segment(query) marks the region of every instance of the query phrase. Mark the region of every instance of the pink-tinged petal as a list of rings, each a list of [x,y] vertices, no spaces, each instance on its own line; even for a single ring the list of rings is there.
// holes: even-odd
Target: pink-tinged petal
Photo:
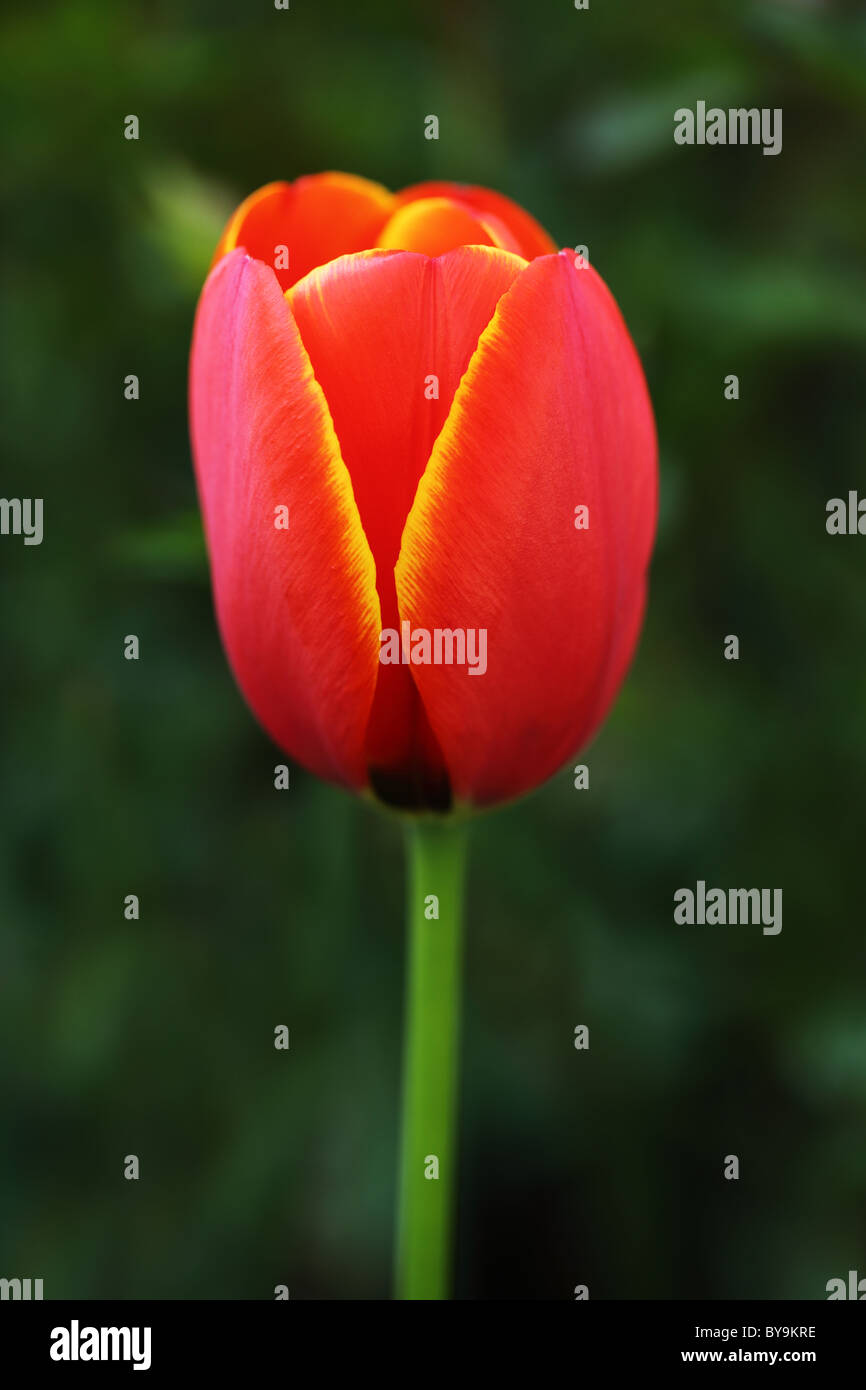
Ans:
[[[616,304],[592,268],[575,269],[573,254],[533,260],[501,300],[454,398],[448,419],[436,442],[405,527],[395,578],[400,613],[415,629],[487,629],[487,670],[471,676],[467,666],[416,665],[414,676],[459,799],[481,805],[519,795],[549,777],[593,732],[614,695],[637,638],[656,513],[657,466],[654,421],[640,363]],[[575,529],[575,509],[589,507],[589,529]]]
[[[519,257],[486,247],[464,247],[436,259],[411,253],[381,251],[346,257],[316,271],[289,292],[288,298],[318,381],[325,393],[343,458],[350,473],[361,520],[375,560],[383,629],[400,628],[393,574],[405,521],[432,446],[446,419],[457,386],[498,301],[526,265]],[[368,741],[369,764],[379,785],[405,786],[407,802],[436,801],[443,771],[408,665],[382,665]]]
[[[278,744],[317,774],[359,788],[367,784],[364,741],[377,678],[380,619],[374,567],[326,403],[288,305],[272,270],[235,249],[215,267],[205,285],[196,316],[191,363],[190,404],[193,450],[210,557],[218,623],[234,675],[253,711]],[[282,507],[288,508],[288,530],[276,526]]]

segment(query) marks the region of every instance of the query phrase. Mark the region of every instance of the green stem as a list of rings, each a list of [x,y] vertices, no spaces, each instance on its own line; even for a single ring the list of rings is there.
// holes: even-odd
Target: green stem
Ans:
[[[408,962],[406,998],[402,1119],[396,1254],[396,1298],[408,1300],[439,1300],[449,1298],[456,1159],[455,1129],[457,1101],[465,828],[458,823],[425,819],[408,824]]]

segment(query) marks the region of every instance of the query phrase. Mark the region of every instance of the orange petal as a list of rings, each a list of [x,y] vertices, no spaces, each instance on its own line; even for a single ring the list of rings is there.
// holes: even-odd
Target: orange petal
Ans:
[[[238,684],[261,723],[284,749],[318,774],[359,788],[367,784],[364,739],[377,678],[380,619],[373,564],[326,403],[285,298],[271,269],[235,249],[210,273],[197,310],[191,359],[190,408],[193,449],[211,564],[215,604],[223,641]],[[275,524],[281,507],[287,508],[288,530]]]
[[[540,224],[515,202],[501,194],[486,188],[443,181],[429,181],[408,187],[394,196],[397,207],[432,198],[447,198],[468,207],[485,219],[496,218],[498,223],[508,228],[514,240],[513,248],[526,259],[557,251],[556,245]]]
[[[375,245],[378,234],[394,207],[394,197],[383,186],[356,176],[333,172],[303,177],[292,183],[274,182],[252,193],[237,209],[224,230],[215,254],[215,261],[239,245],[251,255],[274,268],[283,290],[315,268],[345,253],[362,250]],[[287,253],[288,266],[282,265]]]
[[[406,203],[391,217],[379,234],[378,245],[385,248],[420,252],[430,256],[437,256],[463,245],[487,245],[521,254],[521,248],[504,223],[494,216],[482,218],[468,206],[446,197],[432,197]]]

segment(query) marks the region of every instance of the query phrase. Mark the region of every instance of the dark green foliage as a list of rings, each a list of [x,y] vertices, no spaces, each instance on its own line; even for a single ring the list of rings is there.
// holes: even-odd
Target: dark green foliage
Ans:
[[[290,792],[272,789],[277,752],[253,722],[230,678],[214,626],[186,434],[186,362],[193,309],[225,212],[261,182],[339,167],[397,186],[431,176],[481,181],[517,197],[565,244],[582,243],[617,297],[643,357],[658,416],[663,508],[646,629],[633,671],[608,723],[588,753],[590,791],[574,791],[569,767],[535,796],[476,825],[470,861],[458,1297],[565,1298],[579,1281],[596,1297],[822,1297],[827,1279],[866,1266],[866,954],[862,901],[866,692],[866,537],[828,537],[825,502],[865,485],[864,22],[845,7],[799,5],[539,3],[405,5],[179,1],[130,7],[75,0],[7,18],[2,40],[6,256],[2,495],[45,497],[44,545],[0,538],[0,660],[3,712],[0,853],[0,1275],[44,1277],[46,1297],[269,1297],[281,1282],[298,1298],[386,1297],[389,1287],[402,993],[402,852],[396,825],[293,767]],[[674,926],[672,892],[700,878],[714,885],[783,887],[784,931]],[[677,148],[672,112],[696,102],[784,108],[784,150]],[[124,1154],[139,1154],[141,1181],[122,1180]],[[722,1180],[725,1154],[741,1156],[740,1182]],[[125,634],[141,637],[140,662],[121,659]],[[123,920],[125,894],[141,895],[141,921]],[[740,662],[722,660],[725,634],[741,637]],[[273,1051],[275,1024],[291,1027],[291,1051]],[[575,1024],[590,1025],[590,1052],[572,1049]],[[141,400],[122,399],[127,373],[141,376]],[[440,142],[423,140],[426,114],[440,116]],[[127,113],[141,119],[140,141],[122,139]],[[739,375],[740,400],[723,399],[725,374]]]

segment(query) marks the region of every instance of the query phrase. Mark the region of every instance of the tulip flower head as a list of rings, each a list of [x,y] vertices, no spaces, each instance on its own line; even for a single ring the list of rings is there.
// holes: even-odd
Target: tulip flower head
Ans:
[[[363,179],[331,173],[268,185],[241,203],[223,233],[197,312],[191,360],[191,433],[220,630],[237,682],[258,719],[282,748],[316,774],[405,809],[444,811],[456,805],[485,806],[515,797],[544,781],[586,742],[606,715],[632,658],[642,619],[657,503],[656,441],[651,405],[635,348],[612,296],[593,268],[555,244],[525,210],[487,189],[429,182],[396,194]]]

